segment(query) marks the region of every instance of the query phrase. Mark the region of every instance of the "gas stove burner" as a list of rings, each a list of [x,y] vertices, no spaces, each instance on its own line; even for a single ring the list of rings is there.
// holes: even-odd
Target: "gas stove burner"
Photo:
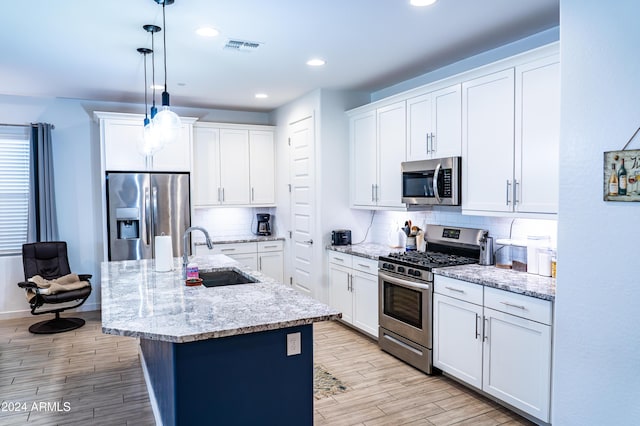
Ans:
[[[452,254],[436,252],[426,252],[410,251],[408,252],[403,252],[391,253],[387,256],[388,260],[397,261],[417,267],[429,268],[461,265],[473,263],[477,263],[479,259]]]

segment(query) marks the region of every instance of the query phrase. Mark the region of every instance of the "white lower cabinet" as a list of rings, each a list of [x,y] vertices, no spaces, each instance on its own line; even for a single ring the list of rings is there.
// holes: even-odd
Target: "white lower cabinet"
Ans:
[[[282,241],[270,241],[266,242],[258,242],[257,247],[258,248],[257,259],[258,263],[257,270],[270,277],[275,279],[279,282],[284,282],[284,266],[283,243]]]
[[[467,383],[479,389],[482,387],[482,338],[477,335],[477,323],[482,316],[483,307],[447,296],[435,293],[434,298],[434,339],[433,346],[434,366]]]
[[[330,297],[330,305],[342,313],[342,321],[347,323],[377,339],[378,329],[378,290],[377,261],[333,251],[328,252],[329,262],[328,273]]]
[[[195,255],[220,254],[224,254],[252,269],[259,271],[268,276],[275,279],[279,282],[283,282],[284,269],[283,258],[283,241],[279,240],[272,241],[249,242],[243,243],[215,243],[213,249],[209,250],[205,245],[195,244]]]
[[[434,309],[434,366],[468,384],[544,422],[550,422],[552,322],[552,306],[551,302],[436,275],[435,280]],[[476,297],[479,288],[482,296],[480,300]]]

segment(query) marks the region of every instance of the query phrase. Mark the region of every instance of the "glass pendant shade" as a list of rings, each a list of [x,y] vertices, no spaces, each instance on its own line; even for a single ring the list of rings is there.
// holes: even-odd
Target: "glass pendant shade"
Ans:
[[[153,120],[153,123],[157,130],[156,129],[161,144],[173,143],[179,139],[182,125],[179,117],[175,112],[171,111],[168,105],[163,105],[161,110],[156,114]]]
[[[153,121],[148,122],[150,123],[145,124],[143,131],[143,138],[147,153],[146,155],[152,155],[159,151],[163,146],[158,130]]]

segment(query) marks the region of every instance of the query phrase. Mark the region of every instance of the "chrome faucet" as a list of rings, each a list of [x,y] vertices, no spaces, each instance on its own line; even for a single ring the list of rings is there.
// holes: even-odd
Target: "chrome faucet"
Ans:
[[[213,249],[213,245],[207,230],[202,227],[198,226],[194,226],[186,229],[183,236],[183,251],[182,274],[182,278],[185,279],[187,278],[187,274],[186,270],[188,262],[188,237],[189,233],[195,230],[199,230],[205,235],[206,239],[206,244],[209,250]]]

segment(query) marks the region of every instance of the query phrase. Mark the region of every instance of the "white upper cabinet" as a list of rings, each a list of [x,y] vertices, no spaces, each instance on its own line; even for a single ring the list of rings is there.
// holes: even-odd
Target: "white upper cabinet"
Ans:
[[[141,152],[143,141],[143,115],[118,113],[95,112],[95,116],[100,120],[101,143],[106,171],[167,171],[171,172],[180,171],[191,171],[192,127],[195,119],[189,118],[182,118],[182,129],[179,137],[176,141],[166,144],[161,150],[154,154],[151,162],[147,163],[144,156]]]
[[[508,69],[462,83],[463,120],[462,125],[463,142],[462,205],[463,210],[476,210],[509,212],[513,210],[514,136],[514,69]]]
[[[403,207],[401,200],[401,162],[405,161],[404,147],[406,138],[406,113],[405,102],[403,101],[354,115],[350,119],[351,133],[351,203],[353,207],[392,208]]]
[[[351,141],[351,178],[352,182],[351,191],[352,205],[359,206],[375,206],[375,187],[377,184],[377,148],[376,125],[376,111],[372,110],[353,116],[350,121]]]
[[[402,182],[401,164],[406,158],[403,148],[406,142],[406,111],[405,102],[399,102],[377,110],[378,162],[378,181],[375,193],[378,206],[387,207],[403,207],[401,186]]]
[[[407,161],[419,160],[457,156],[461,156],[461,117],[462,113],[461,96],[461,85],[457,84],[423,95],[407,99]]]
[[[220,203],[218,187],[220,189],[220,171],[217,165],[219,164],[219,144],[220,130],[216,128],[195,126],[194,131],[193,156],[193,165],[194,171],[191,184],[192,186],[192,201],[194,205],[207,206],[216,205]]]
[[[272,131],[249,131],[249,138],[250,178],[251,200],[251,204],[258,205],[266,205],[275,204],[275,146],[274,135]]]
[[[558,213],[559,169],[560,100],[560,64],[558,54],[516,67],[516,78],[515,83],[516,93],[515,160],[515,185],[516,197],[514,209],[519,212],[538,213]]]
[[[551,55],[463,83],[463,211],[486,213],[495,212],[533,214],[557,214],[559,178],[559,120],[560,110],[559,55]]]
[[[557,214],[559,178],[559,136],[560,92],[558,43],[545,46],[402,93],[350,111],[351,139],[351,206],[356,208],[389,209],[405,208],[401,201],[401,162],[462,156],[462,214],[539,217]]]
[[[220,129],[220,162],[219,166],[220,174],[220,200],[221,204],[230,205],[248,205],[250,201],[249,157],[249,134],[248,130],[238,129]]]
[[[211,123],[199,123],[195,126],[194,155],[194,170],[192,182],[193,206],[214,206],[218,205],[241,206],[270,206],[275,204],[275,151],[273,131],[264,129],[267,126],[240,126]]]

